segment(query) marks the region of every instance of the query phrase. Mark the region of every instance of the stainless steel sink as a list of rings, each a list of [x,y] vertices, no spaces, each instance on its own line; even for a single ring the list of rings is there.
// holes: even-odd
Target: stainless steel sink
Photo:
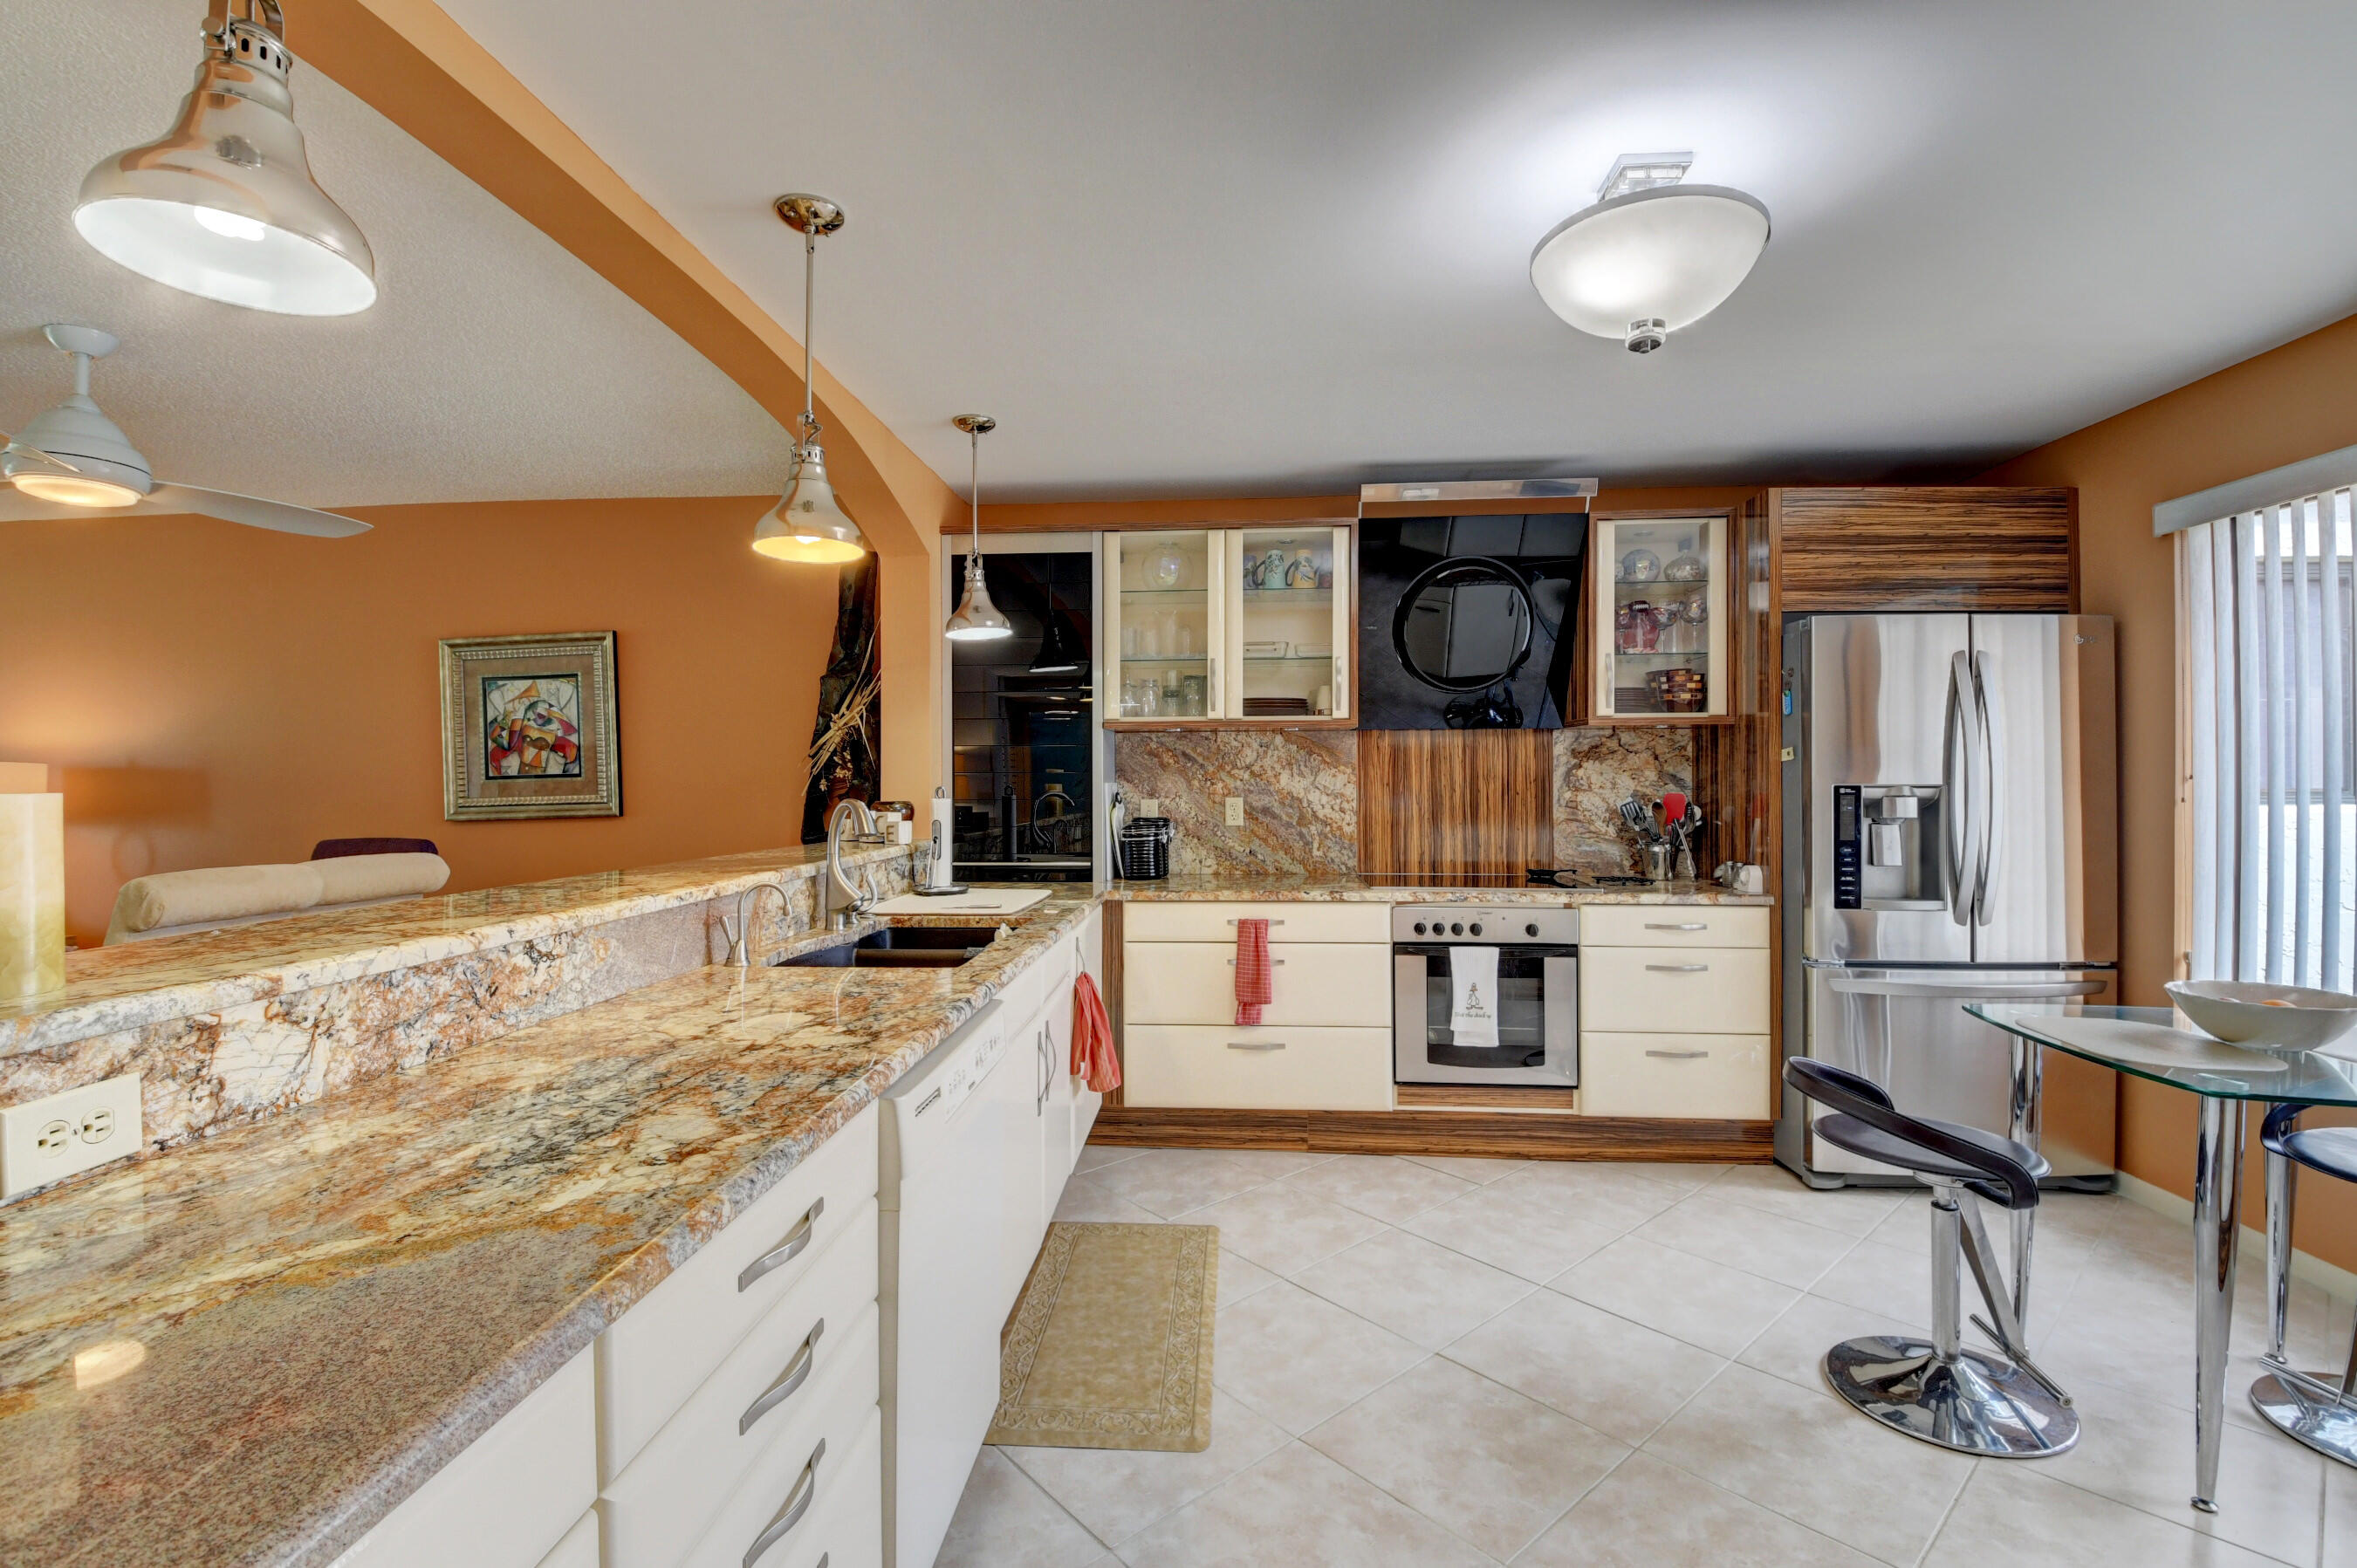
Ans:
[[[997,927],[897,927],[881,929],[848,941],[824,947],[777,961],[779,966],[809,967],[881,967],[955,968],[979,956],[998,935]]]

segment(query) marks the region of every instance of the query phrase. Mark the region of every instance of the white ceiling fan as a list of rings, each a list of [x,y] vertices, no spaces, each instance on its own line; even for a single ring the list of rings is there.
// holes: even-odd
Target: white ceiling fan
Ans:
[[[96,509],[135,509],[147,512],[198,513],[247,526],[319,537],[343,537],[368,532],[371,524],[341,515],[215,489],[156,481],[146,460],[89,396],[91,360],[111,354],[119,345],[115,336],[86,326],[51,325],[44,329],[48,340],[73,359],[75,390],[65,401],[38,416],[15,436],[0,435],[0,475],[14,489],[0,489],[0,521],[87,516]]]

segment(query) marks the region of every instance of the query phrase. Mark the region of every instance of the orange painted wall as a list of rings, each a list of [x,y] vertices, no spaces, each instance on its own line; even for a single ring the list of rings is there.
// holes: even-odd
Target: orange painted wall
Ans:
[[[2126,1001],[2165,1006],[2163,985],[2175,972],[2176,670],[2173,546],[2151,533],[2154,504],[2357,443],[2357,317],[2353,317],[2033,450],[1982,476],[1983,482],[2078,487],[2083,608],[2116,618],[2119,631],[2123,959]],[[2147,1181],[2190,1197],[2194,1116],[2192,1100],[2184,1094],[2134,1081],[2123,1085],[2122,1168]],[[2345,1268],[2357,1269],[2357,1192],[2343,1185],[2312,1178],[2302,1190],[2298,1245]],[[2246,1184],[2245,1216],[2255,1225],[2262,1218],[2255,1155]]]
[[[0,560],[0,757],[58,764],[67,795],[70,929],[85,944],[100,940],[120,882],[150,870],[302,859],[325,836],[400,835],[436,839],[460,890],[799,842],[806,750],[834,621],[837,573],[765,561],[747,548],[751,523],[774,497],[432,505],[355,510],[375,531],[343,542],[295,538],[197,518],[123,518],[8,525]],[[619,818],[456,823],[442,819],[436,641],[445,636],[616,630],[625,814]]]

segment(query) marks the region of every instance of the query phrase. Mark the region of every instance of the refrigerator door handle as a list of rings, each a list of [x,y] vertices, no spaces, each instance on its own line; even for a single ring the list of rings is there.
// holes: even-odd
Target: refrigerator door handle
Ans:
[[[1985,926],[1990,923],[1990,890],[1996,866],[1997,820],[1996,725],[1982,655],[1975,651],[1969,660],[1976,729],[1975,755],[1979,773],[1972,790],[1978,822],[1977,864],[1972,904],[1973,924]]]
[[[1996,983],[1976,985],[1958,985],[1932,982],[1852,977],[1827,980],[1828,989],[1842,993],[1911,998],[2002,1001],[2073,1001],[2098,994],[2108,989],[2108,982],[2098,980],[2066,982]]]
[[[1971,761],[1973,747],[1969,699],[1968,655],[1960,651],[1953,656],[1947,697],[1943,782],[1948,909],[1957,925],[1970,927],[1974,890],[1965,884],[1973,833],[1970,822],[1972,810]]]

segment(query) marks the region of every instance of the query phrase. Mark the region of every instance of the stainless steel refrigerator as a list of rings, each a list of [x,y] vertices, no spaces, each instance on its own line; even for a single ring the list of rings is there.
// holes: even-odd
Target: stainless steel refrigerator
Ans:
[[[1785,624],[1783,1047],[1862,1073],[1885,1086],[1902,1111],[2035,1137],[2062,1185],[2108,1186],[2116,1162],[2113,1074],[2046,1052],[2042,1127],[2018,1126],[2015,1042],[1961,1011],[1972,1000],[2118,1002],[2115,628],[2108,617],[2021,614],[1913,614],[1796,618]],[[1779,1160],[1818,1186],[1900,1176],[1812,1137],[1813,1107],[1786,1090],[1775,1139]]]

